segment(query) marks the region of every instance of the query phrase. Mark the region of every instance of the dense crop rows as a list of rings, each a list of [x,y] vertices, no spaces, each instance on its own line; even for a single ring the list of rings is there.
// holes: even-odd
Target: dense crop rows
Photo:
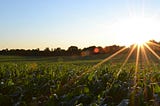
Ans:
[[[135,64],[130,63],[125,66],[121,71],[118,77],[117,74],[120,69],[121,64],[109,64],[109,63],[95,69],[88,73],[83,73],[88,70],[93,66],[86,64],[76,65],[69,63],[53,63],[55,64],[47,63],[42,64],[38,63],[26,63],[22,64],[18,63],[0,63],[0,106],[6,106],[13,105],[18,106],[27,105],[34,106],[39,105],[39,106],[43,105],[50,106],[72,106],[76,105],[81,106],[98,106],[96,105],[105,106],[114,106],[120,104],[126,104],[138,106],[160,105],[158,104],[160,97],[160,65],[156,64],[152,65],[148,67],[139,69],[137,79],[135,82],[135,78],[134,74],[135,70]]]

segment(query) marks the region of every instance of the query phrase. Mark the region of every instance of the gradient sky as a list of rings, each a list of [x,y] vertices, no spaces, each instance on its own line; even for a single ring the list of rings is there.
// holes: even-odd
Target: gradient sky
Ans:
[[[27,49],[38,48],[43,49],[46,47],[55,48],[60,47],[65,49],[72,45],[77,46],[81,48],[90,46],[94,45],[103,47],[108,45],[117,44],[123,45],[124,43],[118,38],[125,37],[120,35],[116,35],[109,33],[110,26],[120,20],[124,20],[133,15],[141,16],[142,12],[142,6],[145,16],[149,17],[156,16],[158,19],[160,12],[160,0],[0,0],[0,49],[10,48],[20,48]],[[154,38],[160,41],[160,38]]]

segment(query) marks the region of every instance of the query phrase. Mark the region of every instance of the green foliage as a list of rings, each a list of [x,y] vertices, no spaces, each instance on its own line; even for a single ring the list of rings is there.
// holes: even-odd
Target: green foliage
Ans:
[[[121,63],[107,64],[101,66],[101,67],[94,69],[90,72],[87,72],[91,67],[93,65],[84,63],[85,64],[60,63],[62,62],[54,63],[49,63],[0,63],[0,106],[20,105],[24,106],[28,105],[35,106],[41,105],[48,106],[99,106],[97,105],[104,106],[106,105],[113,106],[120,104],[125,104],[125,101],[129,102],[129,105],[145,106],[154,105],[159,102],[160,94],[160,73],[159,75],[160,65],[154,65],[138,71],[138,78],[135,83],[134,75],[135,64],[130,63],[126,65],[122,70],[121,68],[121,73],[117,76]]]

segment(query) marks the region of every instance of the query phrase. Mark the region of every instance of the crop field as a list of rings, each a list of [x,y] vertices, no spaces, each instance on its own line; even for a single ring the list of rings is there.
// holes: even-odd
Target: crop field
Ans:
[[[28,62],[0,62],[0,106],[77,106],[117,106],[115,105],[124,106],[130,105],[133,106],[159,106],[160,98],[160,65],[155,63],[147,66],[142,66],[139,68],[137,73],[135,73],[135,63],[128,63],[121,69],[122,62],[107,62],[93,69],[93,64],[98,63],[100,60],[85,61],[83,62],[82,60],[78,62],[36,62],[32,61]]]

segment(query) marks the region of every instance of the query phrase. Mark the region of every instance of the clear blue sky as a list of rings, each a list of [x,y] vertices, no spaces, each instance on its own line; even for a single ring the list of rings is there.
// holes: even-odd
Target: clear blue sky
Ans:
[[[109,25],[111,25],[118,20],[122,20],[125,19],[136,12],[136,15],[141,15],[142,7],[144,8],[145,14],[150,16],[155,15],[159,18],[160,8],[160,0],[0,0],[0,49],[9,48],[9,49],[14,48],[21,48],[26,49],[39,48],[43,49],[46,47],[54,48],[59,47],[66,49],[68,46],[75,45],[81,48],[90,46],[94,45],[103,47],[108,45],[117,44],[123,44],[118,40],[117,36],[111,35],[108,33]]]

